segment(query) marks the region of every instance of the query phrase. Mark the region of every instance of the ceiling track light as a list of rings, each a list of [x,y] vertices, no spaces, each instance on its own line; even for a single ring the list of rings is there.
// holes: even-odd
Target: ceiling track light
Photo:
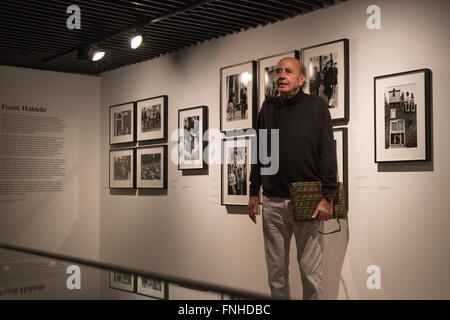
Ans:
[[[92,48],[91,48],[89,57],[92,62],[97,62],[104,58],[106,52],[103,48],[99,47],[94,47]]]
[[[142,44],[144,40],[144,33],[140,30],[135,30],[137,31],[133,33],[130,39],[130,47],[134,50],[140,47]]]

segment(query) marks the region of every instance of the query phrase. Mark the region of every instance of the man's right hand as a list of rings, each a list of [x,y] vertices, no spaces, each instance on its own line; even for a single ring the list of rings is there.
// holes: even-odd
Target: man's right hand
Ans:
[[[248,209],[248,213],[251,220],[256,224],[256,214],[258,209],[259,201],[259,197],[257,196],[250,196],[249,200]]]

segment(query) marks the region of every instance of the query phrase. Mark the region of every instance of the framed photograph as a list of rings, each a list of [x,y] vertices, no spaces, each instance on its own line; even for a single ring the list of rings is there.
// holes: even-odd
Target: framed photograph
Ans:
[[[134,102],[130,102],[128,103],[120,104],[118,105],[110,106],[110,144],[130,143],[135,141],[135,113]]]
[[[222,139],[222,173],[221,196],[221,205],[248,205],[250,172],[251,170],[252,148],[251,137],[236,137],[236,138]]]
[[[136,102],[137,108],[137,141],[145,141],[162,142],[167,140],[167,125],[168,121],[167,114],[168,96],[164,95],[151,98],[139,100]]]
[[[208,127],[208,106],[201,106],[190,108],[182,109],[178,111],[178,117],[179,139],[178,144],[179,148],[178,167],[179,170],[194,169],[205,169],[207,165],[204,156],[204,151],[208,142],[204,138],[204,134]]]
[[[137,149],[137,187],[142,188],[167,189],[167,145],[160,146],[156,146],[141,148]]]
[[[110,288],[130,292],[135,292],[135,278],[133,274],[124,273],[122,272],[110,271],[109,274],[110,275],[109,284]]]
[[[412,71],[375,77],[374,81],[375,133],[375,162],[412,161],[431,161],[431,130],[430,115],[431,111],[430,98],[430,89],[431,69],[421,69]]]
[[[342,182],[345,190],[345,203],[348,210],[348,137],[347,128],[333,128],[335,151],[336,149],[337,167],[337,182]]]
[[[137,287],[137,293],[140,295],[146,296],[158,299],[168,299],[168,286],[167,282],[160,280],[143,276],[138,276]]]
[[[348,123],[349,117],[349,39],[342,39],[339,40],[309,47],[302,49],[302,60],[307,72],[306,79],[307,83],[304,87],[304,92],[313,95],[322,97],[328,105],[332,120],[334,124],[344,124]]]
[[[222,68],[220,70],[221,81],[220,82],[221,116],[220,120],[222,132],[241,129],[253,128],[256,122],[256,81],[254,78],[256,74],[256,61],[250,61],[244,63]]]
[[[119,150],[110,150],[110,163],[109,170],[110,174],[109,181],[109,188],[134,188],[135,184],[135,178],[134,174],[135,170],[135,164],[134,149],[121,149]]]
[[[258,111],[260,110],[263,102],[270,97],[277,96],[279,95],[276,84],[275,80],[276,72],[276,66],[279,61],[284,58],[291,57],[299,59],[300,58],[300,54],[298,50],[295,50],[284,53],[270,56],[258,59]]]

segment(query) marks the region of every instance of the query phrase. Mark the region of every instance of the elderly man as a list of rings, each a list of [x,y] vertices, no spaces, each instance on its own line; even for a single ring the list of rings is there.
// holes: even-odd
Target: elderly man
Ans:
[[[258,194],[261,184],[263,189],[263,207],[262,211],[264,243],[270,290],[274,299],[290,299],[289,276],[289,251],[292,234],[294,234],[297,248],[297,257],[300,268],[304,299],[322,299],[322,264],[323,242],[322,235],[318,232],[323,230],[323,221],[332,218],[333,214],[332,204],[334,191],[337,187],[336,176],[336,158],[331,120],[327,105],[322,98],[303,93],[302,88],[305,81],[305,69],[298,59],[292,58],[285,58],[277,63],[275,79],[280,96],[267,99],[263,104],[257,120],[257,129],[268,129],[270,138],[270,129],[279,129],[279,171],[273,175],[261,175],[262,163],[252,165],[250,180],[250,195],[248,209],[249,217],[256,224],[256,213],[259,201]],[[304,222],[294,222],[288,184],[300,181],[321,181],[323,197],[312,216],[313,220]]]

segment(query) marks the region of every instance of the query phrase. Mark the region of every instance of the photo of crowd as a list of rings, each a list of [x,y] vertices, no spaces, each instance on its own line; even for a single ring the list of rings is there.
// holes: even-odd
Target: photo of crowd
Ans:
[[[141,157],[141,180],[161,180],[161,154],[159,153],[154,153],[152,154],[142,154]]]
[[[337,52],[333,52],[333,53],[311,57],[307,63],[306,67],[309,74],[309,94],[321,97],[327,102],[329,108],[336,108],[338,100],[338,69],[337,60],[338,56]]]
[[[151,131],[160,130],[161,128],[161,104],[156,104],[158,105],[154,105],[147,107],[143,107],[141,110],[141,132],[143,133]]]
[[[131,157],[132,156],[129,155],[125,156],[114,156],[114,180],[127,180],[131,179],[132,174],[131,171]]]

